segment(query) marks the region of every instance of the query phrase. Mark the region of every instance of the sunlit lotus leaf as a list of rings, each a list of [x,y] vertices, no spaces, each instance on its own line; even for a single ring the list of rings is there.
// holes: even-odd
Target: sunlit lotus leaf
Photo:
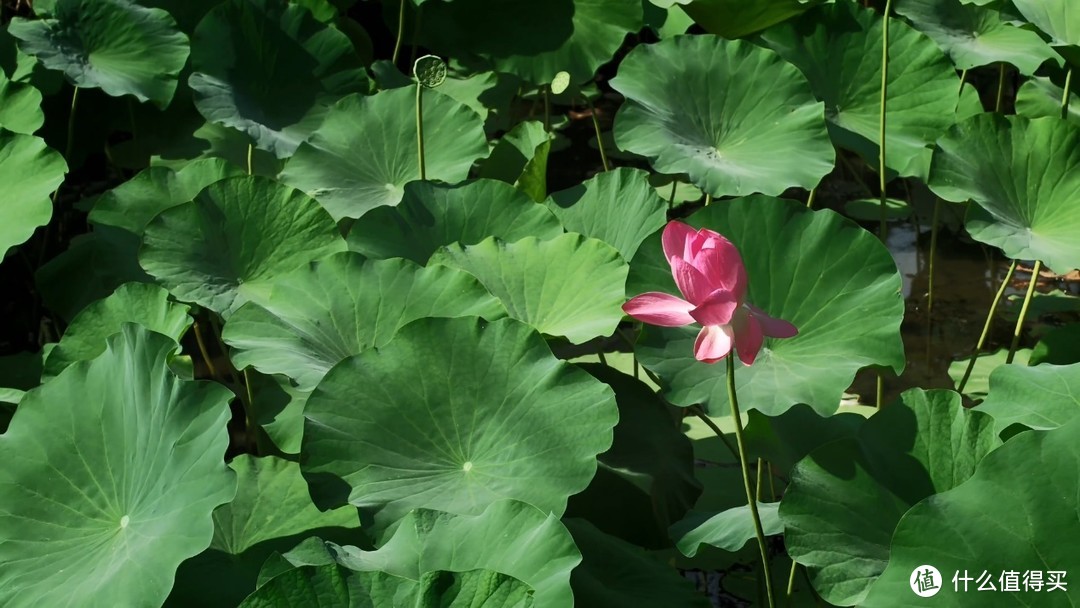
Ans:
[[[340,101],[328,112],[322,125],[295,153],[280,176],[283,180],[315,197],[337,220],[346,217],[357,218],[373,208],[397,204],[402,200],[404,184],[420,179],[415,106],[416,85],[379,92],[371,97],[351,96]],[[487,147],[481,117],[466,106],[434,90],[424,90],[423,110],[426,179],[455,183],[466,178],[474,161],[487,153]]]
[[[832,167],[835,153],[826,132],[823,105],[816,100],[804,77],[778,54],[743,41],[729,41],[713,36],[681,36],[634,48],[620,65],[611,86],[627,98],[615,117],[615,141],[619,148],[648,157],[657,172],[687,173],[693,182],[711,195],[740,195],[758,192],[776,196],[792,185],[812,189]]]
[[[345,243],[328,213],[303,193],[266,178],[254,176],[240,176],[216,182],[205,188],[191,201],[169,209],[156,216],[146,228],[139,256],[140,264],[179,300],[199,304],[226,316],[251,296],[264,295],[275,278],[323,256],[345,249]]]
[[[936,194],[947,200],[961,202],[970,199],[976,203],[968,212],[965,225],[972,237],[981,242],[1001,248],[1006,256],[1015,259],[1039,259],[1060,273],[1080,266],[1080,241],[1075,237],[1080,229],[1080,207],[1075,204],[1080,192],[1080,125],[1054,117],[1031,119],[993,114],[986,114],[971,118],[957,125],[938,141],[928,184]]]
[[[192,37],[192,73],[188,83],[194,91],[196,108],[210,121],[241,130],[251,137],[259,148],[273,152],[279,158],[288,157],[321,123],[330,106],[344,95],[369,92],[370,82],[349,38],[334,27],[320,22],[305,7],[273,0],[229,0],[214,8],[201,20]]]
[[[178,346],[172,339],[129,323],[109,341],[105,352],[93,360],[76,363],[39,388],[26,393],[6,433],[0,437],[0,454],[6,464],[0,471],[0,561],[0,603],[10,607],[161,605],[172,586],[174,572],[181,562],[208,547],[213,533],[212,510],[234,497],[236,478],[224,463],[231,392],[217,383],[185,381],[169,370],[168,361]]]
[[[176,90],[178,75],[188,59],[189,49],[187,36],[178,30],[172,17],[165,10],[144,7],[130,0],[57,0],[50,17],[31,21],[16,17],[9,26],[9,32],[20,40],[21,51],[33,56],[47,68],[62,71],[73,85],[82,88],[99,88],[111,96],[133,95],[140,101],[150,100],[160,107],[168,106]]]
[[[762,34],[763,41],[802,71],[817,97],[824,100],[830,135],[837,145],[856,152],[872,167],[878,167],[880,142],[881,72],[883,19],[879,13],[852,2],[839,2],[819,7],[794,20],[777,25]],[[886,137],[886,167],[904,176],[925,176],[930,155],[929,147],[954,121],[960,84],[955,68],[934,42],[899,19],[890,19]]]
[[[330,370],[306,402],[302,468],[317,504],[329,506],[348,502],[374,513],[384,525],[417,508],[433,508],[462,514],[478,514],[495,499],[512,498],[533,504],[547,512],[562,513],[568,497],[584,489],[596,472],[596,456],[609,448],[618,414],[612,390],[580,369],[556,360],[541,337],[528,326],[508,318],[488,323],[474,318],[442,319],[424,318],[406,326],[385,346],[350,357]]]
[[[546,239],[562,235],[563,229],[557,218],[545,207],[532,201],[526,194],[506,183],[488,179],[480,179],[453,186],[424,182],[413,182],[405,185],[403,201],[398,206],[373,209],[354,223],[348,235],[349,248],[372,258],[403,257],[424,265],[440,247],[456,243],[472,245],[492,236],[511,242],[530,236]]]
[[[892,257],[877,238],[831,210],[808,211],[802,204],[762,196],[714,203],[685,219],[690,225],[715,230],[732,241],[740,250],[750,280],[747,300],[772,316],[792,322],[800,332],[794,339],[768,339],[753,366],[737,366],[735,381],[743,405],[775,417],[797,403],[807,403],[823,416],[835,413],[844,393],[861,367],[878,364],[902,370],[905,362],[899,330],[904,308],[900,293],[901,279]],[[647,326],[635,349],[640,361],[661,378],[667,400],[684,407],[703,402],[714,416],[722,417],[729,410],[724,366],[695,361],[693,345],[700,327],[662,328]],[[644,242],[633,262],[626,293],[634,295],[650,291],[678,294],[657,233]]]

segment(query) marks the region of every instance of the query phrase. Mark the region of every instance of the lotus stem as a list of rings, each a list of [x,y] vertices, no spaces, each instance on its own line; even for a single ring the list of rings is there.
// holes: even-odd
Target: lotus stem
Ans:
[[[745,443],[734,378],[735,370],[734,353],[730,353],[727,358],[727,372],[726,376],[728,395],[735,431],[739,459],[743,477],[744,487],[754,526],[761,557],[769,608],[775,607],[772,585],[768,551],[757,505],[757,501],[752,489],[749,469],[746,456]]]
[[[424,151],[424,138],[422,114],[422,101],[424,85],[417,81],[416,102],[417,143],[418,147],[418,159],[420,180],[426,180],[425,154]]]
[[[1006,364],[1012,364],[1021,337],[1023,324],[1038,281],[1039,274],[1042,266],[1041,260],[1036,260],[1031,275],[1027,291],[1017,320],[1015,326],[1006,361]]]
[[[880,199],[880,221],[879,230],[880,238],[884,243],[887,239],[887,212],[886,173],[886,118],[887,96],[888,62],[889,30],[892,0],[887,0],[883,19],[882,48],[882,74],[880,92],[879,134],[879,177]]]
[[[589,107],[595,134],[597,141],[598,147],[601,157],[603,167],[605,172],[610,170],[610,166],[603,142],[599,123],[594,105],[586,95],[585,98]]]
[[[404,32],[405,10],[406,2],[410,0],[401,0],[399,11],[399,19],[395,44],[392,55],[392,63],[396,66],[399,56]]]
[[[938,237],[939,233],[939,222],[941,202],[940,197],[935,197],[931,228],[931,236],[928,266],[928,295],[927,312],[928,318],[932,318],[934,283],[934,269]]]
[[[979,353],[983,347],[990,330],[997,307],[1011,278],[1013,275],[1017,266],[1017,261],[1013,260],[998,290],[990,307],[981,333],[977,343],[972,353],[964,374],[960,382],[957,387],[957,392],[962,394],[974,368]]]
[[[1071,67],[1067,70],[1061,104],[1061,118],[1065,120],[1068,116],[1068,109],[1071,85],[1073,74],[1073,68]]]
[[[995,113],[1001,113],[1003,101],[1006,72],[1006,64],[1002,61],[999,65],[999,73],[998,86],[995,101]]]

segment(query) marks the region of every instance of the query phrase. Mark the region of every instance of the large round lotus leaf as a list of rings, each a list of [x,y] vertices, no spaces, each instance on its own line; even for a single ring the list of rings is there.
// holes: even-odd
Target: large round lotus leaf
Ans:
[[[569,72],[573,82],[582,83],[592,80],[598,68],[611,60],[629,34],[638,32],[643,24],[643,12],[640,0],[472,0],[455,0],[451,2],[429,2],[424,5],[421,21],[421,43],[442,54],[455,57],[477,70],[493,67],[495,71],[513,74],[532,84],[548,84],[560,70]],[[457,27],[446,27],[446,23],[454,23]]]
[[[474,318],[443,319],[427,318],[407,325],[386,345],[349,358],[332,368],[307,400],[302,448],[304,474],[319,505],[352,504],[375,511],[389,523],[415,508],[432,508],[475,515],[494,499],[514,498],[558,514],[565,509],[567,498],[585,488],[597,470],[596,456],[609,448],[618,414],[613,391],[578,368],[557,361],[542,338],[524,324],[507,318],[488,323]]]
[[[910,579],[916,568],[930,563],[943,575],[943,588],[931,601],[936,606],[970,607],[975,604],[990,606],[1072,606],[1078,602],[1073,564],[1080,563],[1080,546],[1070,540],[1080,537],[1080,500],[1075,483],[1080,476],[1080,416],[1063,427],[1049,431],[1024,432],[982,459],[972,477],[965,483],[948,492],[932,496],[907,512],[892,537],[889,564],[861,606],[896,607],[896,598],[911,597]],[[1015,572],[1020,580],[1019,593],[1001,593],[1003,572]],[[1028,570],[1040,573],[1043,584],[1040,591],[1026,591],[1023,582]],[[998,591],[977,591],[983,570]],[[1059,572],[1066,589],[1049,590],[1053,570]],[[958,572],[958,592],[953,589],[952,576]],[[964,583],[965,574],[974,580]]]
[[[477,277],[491,293],[501,300],[511,317],[525,322],[547,335],[563,336],[577,345],[593,338],[612,334],[623,317],[624,287],[629,268],[615,249],[600,241],[569,232],[548,240],[528,237],[510,244],[492,237],[473,245],[454,244],[440,249],[430,260],[431,264],[441,264],[462,269]]]
[[[402,200],[404,184],[420,178],[417,150],[417,133],[415,113],[416,87],[412,86],[384,91],[369,97],[355,95],[341,100],[328,112],[322,125],[295,153],[280,176],[283,180],[311,194],[337,219],[345,217],[357,218],[375,207],[396,205]],[[425,165],[427,179],[455,183],[466,178],[473,162],[487,154],[487,146],[481,117],[466,106],[434,90],[425,90],[423,102]]]
[[[1054,365],[1040,365],[1033,367],[1006,365],[996,368],[990,375],[990,390],[985,400],[976,409],[994,417],[996,430],[1000,432],[1012,424],[1020,424],[1032,429],[1047,430],[1065,425],[1080,413],[1080,364],[1062,366]]]
[[[172,17],[164,10],[144,7],[129,0],[58,0],[50,18],[31,21],[19,18],[13,19],[8,31],[20,41],[21,50],[35,57],[48,69],[63,71],[75,87],[100,89],[112,96],[132,95],[141,101],[150,100],[162,108],[168,105],[175,92],[179,73],[186,63],[189,54],[188,37],[178,30]]]
[[[729,38],[741,38],[798,15],[807,10],[814,0],[757,0],[750,2],[743,0],[682,0],[677,2],[692,19],[710,33]]]
[[[649,174],[641,169],[620,168],[601,173],[573,188],[552,194],[545,202],[567,230],[602,240],[617,249],[625,260],[631,260],[641,243],[647,236],[663,227],[666,222],[667,204],[649,183]]]
[[[880,118],[881,52],[883,20],[879,14],[849,1],[820,7],[793,21],[778,25],[763,33],[763,41],[803,72],[818,98],[824,100],[830,135],[836,144],[856,152],[873,167],[878,167]],[[928,148],[954,121],[959,83],[955,68],[934,42],[899,19],[891,19],[887,91],[886,166],[902,176],[925,176],[930,154]]]
[[[625,608],[656,608],[677,606],[681,608],[709,608],[711,604],[705,594],[698,591],[693,584],[667,563],[653,556],[639,547],[602,532],[586,520],[568,518],[565,522],[582,554],[582,564],[573,571],[571,581],[576,606],[607,606]]]
[[[356,534],[360,523],[355,509],[343,508],[325,512],[319,511],[312,503],[298,464],[275,457],[257,458],[241,454],[228,465],[236,472],[238,483],[236,497],[229,503],[219,507],[212,513],[215,526],[213,540],[207,550],[181,565],[168,605],[230,608],[237,606],[255,587],[261,566],[272,553],[288,551],[304,538],[313,535],[343,543]]]
[[[474,277],[462,271],[442,266],[424,268],[404,259],[368,261],[357,253],[343,252],[310,264],[306,267],[279,278],[262,304],[248,303],[239,308],[224,325],[223,340],[233,348],[231,358],[238,368],[253,366],[264,373],[285,375],[295,380],[302,390],[312,390],[329,369],[345,358],[387,343],[401,327],[417,319],[428,317],[478,316],[493,319],[505,316],[504,308]]]
[[[11,80],[5,72],[4,68],[0,65],[0,128],[19,133],[32,134],[44,124],[44,114],[41,109],[42,95],[36,88],[29,84]]]
[[[949,55],[957,68],[965,70],[998,62],[1005,62],[1016,66],[1022,74],[1031,75],[1044,61],[1058,57],[1036,32],[1018,27],[1002,18],[1001,14],[995,9],[962,4],[960,0],[898,0],[894,5],[896,12],[910,20],[912,26],[932,39]]]
[[[471,245],[491,236],[510,242],[530,236],[546,239],[563,234],[562,225],[550,211],[510,184],[490,179],[481,179],[454,186],[417,181],[407,184],[404,189],[404,197],[398,206],[373,209],[354,223],[348,235],[349,248],[370,257],[377,258],[403,257],[424,265],[439,247],[456,243]]]
[[[109,225],[126,230],[136,235],[141,235],[147,224],[160,212],[192,200],[205,187],[224,178],[242,175],[244,171],[220,158],[206,158],[193,161],[177,171],[164,167],[149,167],[122,184],[98,197],[88,219],[96,225]]]
[[[890,538],[905,512],[925,497],[951,489],[969,478],[984,455],[1001,445],[989,416],[963,408],[959,394],[951,391],[912,389],[902,394],[900,400],[867,420],[852,439],[836,440],[817,449],[795,466],[779,510],[785,529],[785,543],[791,556],[806,567],[815,588],[828,603],[847,606],[861,603],[876,578],[884,571],[889,559]]]
[[[406,606],[440,608],[528,608],[533,606],[531,589],[524,583],[506,575],[487,570],[472,570],[464,572],[431,572],[421,575],[418,580],[377,571],[369,572],[356,572],[332,564],[296,568],[271,578],[241,603],[239,608],[280,608],[285,607],[320,608]]]
[[[0,443],[0,540],[0,604],[12,607],[161,605],[173,584],[173,573],[181,562],[208,547],[213,531],[211,511],[234,496],[235,479],[222,460],[227,447],[230,391],[216,383],[184,381],[171,372],[167,364],[177,344],[171,339],[129,323],[109,341],[106,352],[91,361],[74,364],[54,379],[25,395]]]
[[[140,264],[179,300],[196,303],[226,315],[254,295],[266,292],[274,279],[313,260],[346,248],[332,219],[317,203],[302,193],[263,177],[243,176],[218,181],[205,188],[191,201],[167,210],[155,217],[146,228],[139,256]]]
[[[67,327],[59,343],[45,357],[44,372],[49,375],[56,375],[74,362],[93,359],[105,350],[107,338],[119,331],[125,322],[137,323],[152,331],[163,334],[178,342],[191,324],[187,306],[169,301],[169,293],[161,287],[144,283],[129,283],[119,287],[115,292],[106,298],[93,303],[79,313]]]
[[[799,203],[763,197],[750,197],[710,205],[686,219],[692,226],[712,229],[727,237],[739,248],[749,276],[748,301],[799,328],[798,336],[786,339],[769,339],[752,367],[737,366],[736,381],[742,406],[775,416],[797,403],[807,403],[822,415],[833,415],[858,369],[871,365],[890,366],[898,372],[904,368],[904,354],[899,329],[904,310],[900,276],[891,255],[874,236],[831,210],[810,211]],[[728,406],[724,365],[703,364],[694,359],[693,346],[699,327],[655,328],[648,325],[636,348],[640,361],[664,380],[666,398],[683,407],[703,402],[717,416],[724,416]],[[626,290],[631,296],[650,291],[678,294],[657,233],[644,242],[635,259]]]
[[[634,48],[621,64],[611,86],[628,99],[615,116],[614,137],[619,148],[649,157],[655,170],[666,173],[687,173],[694,183],[713,195],[739,195],[760,192],[776,196],[792,185],[812,189],[832,168],[835,154],[826,132],[823,107],[814,97],[804,77],[777,54],[743,41],[727,41],[715,36],[681,36]]]
[[[1075,46],[1080,46],[1080,11],[1077,11],[1076,4],[1071,0],[1013,0],[1013,4],[1022,14],[1029,21],[1051,37],[1056,44]]]
[[[188,84],[195,91],[195,105],[207,120],[244,131],[253,139],[258,147],[272,152],[279,158],[287,157],[318,127],[330,106],[338,99],[350,93],[367,93],[370,86],[366,73],[348,37],[332,26],[321,23],[304,7],[272,0],[229,0],[210,11],[197,26],[192,41],[192,73]]]
[[[1076,203],[1080,190],[1080,127],[1058,118],[1028,119],[1021,117],[986,114],[971,118],[957,125],[938,141],[928,184],[938,196],[951,201],[974,201],[966,219],[966,227],[975,240],[1001,248],[1006,256],[1015,259],[1039,259],[1061,273],[1080,266],[1080,207]]]
[[[701,494],[701,484],[695,479],[693,450],[689,441],[674,422],[669,406],[645,383],[605,365],[597,364],[578,364],[581,368],[612,388],[618,401],[619,419],[611,448],[598,457],[598,470],[587,488],[570,499],[565,516],[584,518],[605,532],[645,548],[663,549],[670,545],[666,528],[683,517]]]
[[[9,249],[24,242],[31,237],[36,229],[48,223],[52,215],[52,204],[49,197],[63,181],[67,166],[62,156],[47,146],[42,139],[31,135],[17,134],[0,129],[0,183],[6,184],[0,191],[0,260]]]
[[[1015,104],[1017,114],[1030,118],[1049,117],[1062,117],[1062,100],[1065,96],[1064,88],[1049,78],[1041,77],[1037,77],[1026,80],[1017,93]],[[1074,76],[1074,81],[1070,88],[1070,92],[1066,106],[1066,118],[1076,125],[1080,125],[1080,85]]]
[[[338,547],[337,561],[348,568],[359,571],[382,571],[416,580],[427,572],[485,569],[509,575],[527,584],[535,590],[535,606],[566,608],[576,605],[570,587],[571,572],[581,561],[581,556],[570,534],[557,517],[528,504],[510,500],[489,502],[480,514],[471,516],[421,509],[406,514],[390,537],[375,551],[362,551],[354,547]]]

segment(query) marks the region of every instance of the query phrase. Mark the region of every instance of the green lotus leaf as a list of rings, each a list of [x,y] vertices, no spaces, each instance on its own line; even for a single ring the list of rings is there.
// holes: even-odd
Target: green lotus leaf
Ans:
[[[1080,13],[1077,12],[1075,3],[1068,0],[1013,0],[1013,6],[1029,21],[1051,37],[1057,45],[1080,46]]]
[[[456,243],[473,246],[491,235],[510,242],[531,236],[546,239],[564,234],[562,226],[552,213],[509,184],[493,180],[481,179],[454,186],[424,182],[411,182],[405,186],[403,199],[398,206],[373,209],[354,223],[348,235],[349,248],[372,258],[403,257],[424,265],[440,247]]]
[[[741,404],[771,416],[779,415],[798,402],[810,405],[821,415],[832,415],[859,368],[871,365],[889,366],[898,371],[905,367],[899,328],[903,313],[900,276],[891,255],[874,236],[831,210],[808,211],[801,203],[763,197],[748,197],[707,207],[686,218],[690,226],[711,228],[730,239],[740,250],[749,278],[747,301],[796,326],[800,335],[789,339],[768,339],[753,366],[739,367],[735,377]],[[680,406],[704,403],[715,416],[723,417],[729,409],[724,366],[701,363],[694,359],[693,346],[699,327],[659,328],[647,326],[635,349],[640,361],[665,382],[665,398]],[[626,294],[635,295],[650,291],[678,294],[660,243],[659,232],[645,241],[634,260]]]
[[[349,540],[360,524],[356,509],[342,508],[325,512],[319,511],[312,503],[298,464],[274,457],[257,458],[241,454],[228,465],[236,472],[238,483],[236,497],[229,503],[219,507],[213,512],[214,536],[207,550],[181,565],[169,604],[174,606],[235,607],[255,589],[260,567],[274,551],[284,552],[292,548],[302,539],[312,535],[341,542]]]
[[[232,348],[231,358],[239,369],[252,366],[264,373],[285,375],[296,381],[301,390],[312,390],[334,364],[370,348],[385,346],[400,328],[419,318],[477,316],[493,320],[506,315],[503,307],[474,277],[465,272],[441,266],[422,267],[403,259],[368,261],[354,252],[343,252],[312,263],[278,279],[263,304],[248,303],[240,307],[225,324],[222,337]]]
[[[49,197],[61,184],[67,171],[67,166],[62,156],[47,146],[44,140],[35,136],[8,132],[0,128],[0,179],[5,185],[0,195],[0,253],[0,260],[12,248],[28,240],[37,228],[48,223],[52,215],[52,203]]]
[[[744,37],[796,16],[804,12],[813,4],[813,0],[757,0],[753,2],[747,2],[740,0],[693,0],[688,2],[680,1],[681,7],[692,19],[710,33],[732,39]]]
[[[0,471],[0,557],[0,604],[13,607],[90,605],[94,606],[161,605],[172,586],[173,574],[181,562],[208,547],[213,531],[211,511],[234,496],[235,478],[222,461],[227,446],[230,391],[218,384],[182,380],[169,370],[168,359],[178,347],[173,340],[130,323],[108,342],[107,350],[94,360],[76,363],[55,378],[25,395],[6,433],[0,437],[0,454],[6,464]]]
[[[612,390],[580,370],[556,360],[541,337],[525,325],[509,318],[488,323],[474,318],[443,319],[427,318],[406,325],[387,345],[349,357],[330,370],[307,400],[302,448],[304,473],[318,505],[334,505],[349,502],[393,522],[413,508],[435,508],[457,513],[476,514],[494,499],[514,498],[558,514],[565,509],[567,497],[584,489],[596,472],[596,456],[609,448],[618,414]]]
[[[1035,32],[1018,27],[1004,19],[996,9],[963,4],[958,0],[900,0],[894,4],[896,12],[909,20],[914,28],[929,37],[948,54],[958,69],[965,70],[998,62],[1005,62],[1016,66],[1022,74],[1031,75],[1048,59],[1060,60],[1055,52]]]
[[[576,606],[617,606],[621,608],[657,608],[675,606],[690,608],[707,608],[711,605],[707,597],[696,589],[693,584],[669,565],[638,547],[602,532],[586,520],[568,518],[565,522],[582,554],[582,564],[572,572],[571,582]]]
[[[1080,413],[1080,364],[1064,365],[1043,365],[1028,367],[1013,365],[1004,365],[997,368],[990,375],[988,395],[976,410],[994,417],[996,431],[1000,433],[1012,424],[1020,424],[1035,430],[1048,430],[1064,426]]]
[[[41,108],[42,97],[40,92],[30,84],[13,81],[5,72],[4,68],[0,65],[0,128],[17,133],[31,134],[40,128],[44,122],[44,114]]]
[[[502,301],[510,316],[529,324],[544,334],[565,337],[576,345],[594,338],[612,334],[623,316],[624,289],[628,268],[616,250],[602,242],[572,232],[547,240],[528,237],[509,244],[492,237],[473,245],[454,244],[440,249],[430,260],[430,264],[441,264],[461,269],[477,277],[489,291]]]
[[[647,172],[636,169],[620,168],[613,171],[600,173],[573,188],[552,194],[545,202],[567,230],[602,240],[619,250],[623,258],[628,261],[632,259],[642,241],[652,233],[663,227],[666,222],[667,206],[649,183]]]
[[[58,0],[50,18],[35,20],[13,19],[9,26],[9,32],[20,41],[21,51],[33,56],[47,68],[63,72],[74,86],[82,88],[99,88],[111,96],[134,95],[141,103],[150,100],[162,108],[168,106],[175,92],[179,73],[186,63],[189,54],[188,37],[178,30],[172,17],[165,10],[144,7],[130,0]]]
[[[141,236],[145,228],[156,215],[166,210],[192,200],[207,186],[228,177],[240,176],[244,171],[220,158],[196,159],[177,171],[164,167],[149,167],[127,181],[98,197],[88,218],[93,224],[114,226]]]
[[[693,183],[715,196],[763,193],[776,196],[792,185],[811,189],[833,168],[834,152],[826,131],[822,104],[816,101],[803,75],[773,52],[742,41],[727,41],[715,36],[680,36],[634,48],[622,62],[611,86],[627,98],[615,117],[614,139],[619,148],[649,157],[655,170],[667,173],[687,173]]]
[[[548,84],[561,71],[569,72],[574,82],[589,82],[598,68],[611,60],[629,34],[636,33],[643,25],[642,0],[547,0],[541,3],[530,0],[456,0],[452,2],[429,2],[424,4],[419,43],[442,54],[456,57],[475,71],[490,69],[515,75],[532,84]],[[444,27],[448,23],[456,23],[457,27]]]
[[[692,446],[673,421],[669,407],[643,382],[605,365],[597,364],[578,364],[581,368],[612,388],[615,394],[619,411],[619,419],[611,448],[599,455],[597,473],[584,491],[572,497],[568,503],[566,516],[583,518],[607,533],[645,548],[663,549],[669,547],[667,528],[691,508],[701,492],[701,484],[694,478],[694,460]]]
[[[878,167],[880,116],[882,17],[877,13],[848,1],[818,7],[795,20],[778,25],[762,33],[764,42],[801,70],[817,97],[824,100],[830,136],[837,145],[858,153],[871,166]],[[934,42],[899,19],[891,19],[890,26],[886,136],[886,167],[904,176],[925,177],[930,155],[928,148],[954,121],[960,84],[953,65]]]
[[[744,547],[747,542],[756,538],[755,525],[748,505],[741,505],[718,513],[704,512],[692,512],[671,527],[671,535],[680,551],[688,557],[695,557],[701,545],[709,545],[733,552],[738,551]],[[778,514],[779,503],[759,503],[758,508],[759,516],[765,536],[783,535],[784,528]]]
[[[1055,118],[1028,119],[1021,117],[984,114],[967,120],[957,125],[938,141],[928,184],[937,195],[947,200],[960,202],[970,199],[977,203],[968,212],[966,227],[974,239],[1001,248],[1006,256],[1015,259],[1038,259],[1061,273],[1080,266],[1080,240],[1075,238],[1080,228],[1080,207],[1074,204],[1080,188],[1080,126]]]
[[[1017,114],[1030,118],[1049,117],[1061,117],[1062,100],[1065,96],[1064,88],[1050,79],[1043,77],[1037,77],[1026,80],[1017,93],[1015,102]],[[1080,86],[1073,84],[1070,88],[1070,93],[1066,106],[1066,118],[1074,124],[1080,125]]]
[[[555,516],[526,503],[509,500],[500,500],[491,503],[478,515],[457,515],[444,512],[420,509],[408,513],[376,551],[364,551],[349,546],[338,548],[336,559],[341,565],[356,571],[380,571],[417,580],[424,574],[441,570],[459,572],[480,569],[495,571],[518,579],[535,590],[535,605],[556,608],[568,608],[575,605],[570,586],[571,571],[581,562],[581,556],[569,532]]]
[[[140,264],[179,300],[196,303],[225,316],[253,296],[265,293],[276,278],[313,260],[346,248],[332,219],[316,202],[300,192],[269,179],[255,176],[241,176],[218,181],[203,189],[192,201],[169,209],[156,216],[146,228],[139,256]]]
[[[74,362],[93,359],[105,350],[107,338],[119,331],[125,322],[137,323],[152,331],[163,334],[178,342],[192,323],[187,306],[169,301],[167,291],[157,286],[144,283],[129,283],[119,287],[114,293],[102,300],[92,303],[75,317],[65,331],[60,341],[49,353],[44,362],[44,374],[55,376]]]
[[[320,124],[334,102],[350,93],[368,93],[370,82],[349,38],[332,26],[321,23],[304,7],[272,0],[229,0],[211,10],[196,27],[192,40],[192,73],[188,83],[195,93],[195,105],[207,120],[240,130],[248,134],[259,148],[272,152],[279,158],[288,157]]]
[[[902,394],[900,400],[867,420],[852,439],[843,439],[822,446],[796,465],[780,506],[788,552],[796,561],[806,566],[815,589],[830,603],[844,606],[861,603],[874,581],[884,571],[889,559],[891,536],[904,513],[922,499],[958,486],[973,474],[979,461],[1001,443],[993,429],[993,419],[979,412],[964,409],[959,395],[953,391],[912,389]]]
[[[506,575],[487,570],[474,570],[463,572],[431,572],[421,575],[418,580],[381,572],[354,572],[336,565],[302,567],[290,570],[269,580],[240,604],[240,608],[280,608],[286,606],[301,608],[321,608],[399,606],[413,606],[419,608],[527,608],[533,606],[531,589],[524,583]]]
[[[949,491],[932,496],[908,510],[892,536],[888,567],[873,586],[861,606],[896,606],[896,597],[914,597],[909,586],[913,571],[923,565],[932,564],[943,574],[943,589],[932,599],[935,606],[971,606],[974,595],[982,605],[1043,606],[1068,606],[1078,601],[1069,571],[1080,558],[1077,545],[1064,540],[1080,536],[1079,506],[1075,480],[1080,474],[1080,418],[1054,430],[1022,433],[984,458],[969,481]],[[1059,571],[1068,588],[1049,591],[1051,585],[1044,585],[1039,592],[1025,592],[1021,581],[1020,593],[976,592],[978,582],[958,580],[965,575],[977,579],[985,569],[996,589],[1002,589],[999,577],[1005,571],[1017,571],[1018,579],[1030,570],[1042,573],[1044,584],[1050,580],[1049,571]],[[952,578],[958,573],[957,591],[953,591]]]
[[[347,217],[357,218],[375,207],[396,205],[402,200],[404,184],[419,179],[415,109],[416,84],[405,87],[383,91],[369,97],[351,96],[340,101],[328,112],[322,125],[296,152],[281,174],[282,180],[313,195],[336,219]],[[473,162],[487,153],[482,119],[468,107],[434,90],[424,90],[423,110],[426,179],[455,183],[465,179]]]

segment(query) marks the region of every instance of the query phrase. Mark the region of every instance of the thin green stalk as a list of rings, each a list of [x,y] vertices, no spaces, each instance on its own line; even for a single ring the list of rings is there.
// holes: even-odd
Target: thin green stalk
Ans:
[[[747,461],[745,443],[737,398],[734,376],[735,372],[734,352],[727,357],[727,375],[726,375],[728,395],[734,425],[739,458],[747,500],[755,528],[755,532],[761,556],[764,578],[769,608],[775,607],[771,577],[768,551],[757,505],[757,501],[751,487],[750,474]]]
[[[1006,64],[1002,61],[999,65],[999,78],[995,101],[995,113],[1001,113],[1003,101],[1006,72]]]
[[[201,324],[196,320],[193,325],[196,338],[197,346],[211,376],[217,380],[219,377],[216,368],[213,363],[205,342],[205,338],[203,333]]]
[[[1073,69],[1071,66],[1067,71],[1061,103],[1061,118],[1065,120],[1068,116],[1068,109],[1071,85],[1073,74]]]
[[[880,205],[880,237],[883,242],[887,240],[887,204],[886,181],[886,119],[888,64],[889,32],[889,23],[891,12],[892,0],[887,0],[885,8],[883,33],[882,34],[882,74],[880,92],[879,134],[879,171]]]
[[[807,201],[806,206],[809,209],[813,209],[813,204],[816,196],[817,186],[810,190]]]
[[[424,85],[417,81],[416,104],[417,140],[418,150],[418,157],[420,180],[426,180],[423,122],[422,117],[422,100]]]
[[[697,417],[709,427],[725,446],[736,460],[740,459],[738,450],[732,445],[723,432],[709,417],[699,405],[694,405],[689,408],[690,413]],[[654,378],[654,383],[658,380]]]
[[[252,143],[249,143],[247,149],[247,154],[246,158],[247,164],[247,174],[252,176],[253,172],[253,153],[254,147]]]
[[[1026,317],[1038,280],[1042,265],[1041,260],[1036,260],[1035,264],[1031,273],[1029,284],[1019,315],[1015,325],[1013,337],[1009,349],[1006,361],[1006,365],[1012,363],[1021,337],[1023,323]]]
[[[928,293],[927,314],[929,319],[932,315],[934,286],[935,270],[935,261],[939,231],[939,223],[941,203],[940,197],[935,197],[931,228],[931,236],[928,265]]]
[[[1013,260],[996,294],[987,314],[981,334],[975,347],[972,351],[971,356],[963,376],[956,390],[962,394],[974,368],[979,353],[982,349],[984,345],[993,321],[997,307],[1014,272],[1017,266],[1017,261]]]
[[[392,55],[392,63],[396,66],[399,56],[404,32],[405,10],[406,3],[410,0],[401,0],[399,12],[399,20],[394,49]]]
[[[595,108],[590,99],[587,96],[585,97],[589,107],[596,138],[603,166],[605,172],[610,170],[609,162],[606,153],[602,138],[601,131]]]

